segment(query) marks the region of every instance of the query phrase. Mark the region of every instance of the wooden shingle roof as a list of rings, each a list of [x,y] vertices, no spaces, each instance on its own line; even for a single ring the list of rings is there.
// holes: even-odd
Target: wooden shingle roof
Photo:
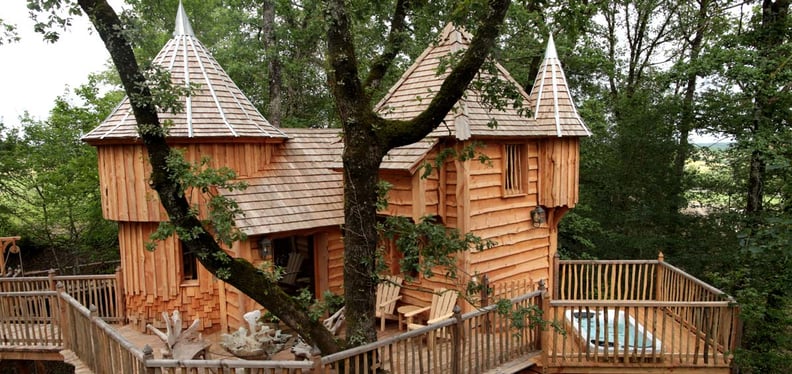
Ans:
[[[245,215],[237,218],[236,225],[248,235],[259,235],[272,233],[338,225],[344,223],[343,210],[343,176],[341,172],[341,156],[343,144],[339,129],[284,129],[291,139],[280,145],[263,176],[243,180],[249,185],[246,190],[223,191],[224,196],[229,197],[237,202]]]
[[[169,131],[168,139],[179,138],[193,139],[201,138],[287,138],[283,132],[269,123],[252,104],[202,44],[195,36],[181,4],[180,3],[177,13],[174,37],[166,43],[153,62],[170,72],[172,81],[175,86],[184,86],[191,85],[196,87],[192,95],[180,98],[184,109],[179,113],[174,114],[167,111],[159,111],[160,122],[173,121]],[[103,123],[84,136],[83,140],[90,143],[138,138],[136,122],[127,96]]]
[[[469,87],[454,109],[448,113],[444,122],[429,137],[455,137],[460,140],[466,140],[474,136],[531,137],[564,136],[585,136],[590,134],[574,111],[577,122],[569,126],[565,121],[561,126],[563,131],[559,134],[555,126],[543,126],[541,121],[529,115],[529,110],[534,110],[534,101],[500,64],[495,63],[495,72],[480,71],[478,79],[482,81],[497,79],[513,88],[521,99],[522,108],[514,108],[510,102],[500,109],[495,109],[484,103],[485,97],[478,91]],[[444,60],[465,49],[470,42],[472,36],[450,24],[444,28],[438,43],[426,49],[377,105],[376,110],[386,118],[407,120],[415,117],[426,108],[441,86],[448,74],[449,70],[438,72]],[[565,79],[562,73],[550,76],[557,79],[554,93],[562,94],[561,101],[571,104],[571,100],[563,101],[569,96]],[[560,64],[554,64],[555,70],[550,71],[560,72]],[[545,95],[543,101],[553,97]]]

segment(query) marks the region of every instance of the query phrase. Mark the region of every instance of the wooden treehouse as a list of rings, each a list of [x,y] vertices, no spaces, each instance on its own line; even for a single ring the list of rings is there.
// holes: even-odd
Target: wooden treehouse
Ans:
[[[458,373],[515,372],[533,365],[547,372],[728,372],[739,335],[738,308],[730,297],[662,261],[563,261],[556,258],[558,222],[578,202],[579,138],[591,135],[577,113],[551,37],[531,93],[525,92],[501,65],[480,74],[480,79],[497,79],[514,87],[527,113],[508,105],[502,110],[487,107],[482,93],[470,88],[438,129],[419,142],[391,151],[382,162],[379,177],[392,185],[382,216],[396,215],[418,220],[430,214],[447,227],[497,242],[496,248],[458,255],[462,274],[484,274],[499,296],[511,297],[512,308],[541,310],[544,318],[558,328],[520,328],[491,307],[475,308],[459,299],[449,318],[402,334],[394,333],[403,323],[392,324],[377,343],[307,361],[169,360],[140,345],[144,325],[159,322],[161,312],[179,310],[185,322],[199,317],[204,334],[229,331],[245,325],[243,314],[261,306],[205,271],[174,237],[159,243],[153,252],[144,249],[149,236],[166,217],[155,192],[146,185],[150,168],[127,98],[101,125],[82,138],[97,147],[104,217],[118,222],[122,269],[96,293],[99,299],[82,299],[71,294],[92,286],[57,287],[58,279],[0,281],[1,324],[0,358],[38,357],[35,352],[59,355],[86,363],[95,372],[160,373],[182,369],[202,373],[224,368],[232,372],[335,372],[350,367],[384,369],[394,373]],[[326,289],[340,295],[343,285],[343,180],[341,158],[343,144],[337,129],[290,129],[273,127],[253,106],[195,36],[180,5],[174,35],[154,61],[170,71],[175,85],[197,85],[197,90],[185,100],[182,114],[160,113],[160,119],[173,122],[167,140],[194,163],[207,156],[212,167],[229,166],[249,188],[239,191],[218,191],[235,200],[246,214],[235,221],[248,238],[225,250],[259,265],[267,260],[288,269],[282,281],[286,289],[308,288],[319,298]],[[428,47],[375,107],[384,118],[408,119],[420,113],[438,90],[447,72],[438,71],[444,58],[467,47],[471,36],[451,24],[440,33],[439,42]],[[401,290],[395,314],[412,319],[412,311],[438,308],[430,290],[459,289],[458,281],[440,277],[420,278]],[[489,161],[445,159],[424,178],[422,165],[431,164],[449,149],[459,152],[472,147]],[[392,275],[399,273],[400,251],[386,242],[385,260]],[[114,302],[93,312],[84,307],[98,300]],[[191,192],[190,200],[200,207],[204,197]],[[106,324],[115,320],[129,323],[123,328]],[[506,286],[521,283],[517,291]]]
[[[419,142],[392,151],[382,162],[380,177],[394,186],[388,194],[389,206],[381,215],[399,215],[418,220],[429,214],[447,226],[497,242],[495,249],[460,255],[462,274],[486,274],[491,282],[550,279],[552,258],[556,250],[557,225],[563,214],[577,203],[579,138],[590,134],[577,114],[552,42],[531,94],[525,92],[499,63],[495,73],[480,73],[480,79],[498,79],[516,88],[525,112],[508,105],[502,111],[487,107],[482,93],[470,88],[438,129]],[[175,85],[193,84],[199,87],[193,95],[185,98],[183,113],[160,113],[161,120],[173,122],[167,137],[171,145],[184,150],[187,159],[194,162],[208,156],[212,166],[232,167],[249,188],[224,194],[237,201],[245,214],[235,223],[249,238],[226,249],[231,255],[259,263],[267,260],[288,269],[283,285],[294,288],[308,287],[318,297],[326,290],[341,294],[344,249],[340,227],[343,223],[342,142],[337,129],[280,129],[267,122],[195,37],[188,19],[180,13],[173,38],[163,48],[154,61],[170,71]],[[82,138],[98,148],[102,204],[105,218],[117,221],[128,319],[141,327],[158,319],[160,312],[179,309],[187,320],[200,317],[204,329],[230,330],[242,325],[242,314],[259,306],[200,267],[191,255],[183,252],[176,237],[159,243],[153,253],[143,249],[148,237],[166,217],[156,195],[147,185],[149,166],[127,98],[105,122]],[[408,118],[422,111],[447,74],[438,71],[442,59],[467,46],[471,36],[449,25],[441,33],[440,42],[427,48],[375,108],[387,118]],[[447,148],[460,152],[472,146],[490,161],[447,159],[425,179],[421,166],[434,161]],[[429,290],[458,287],[450,279],[418,279],[413,286]],[[414,291],[403,292],[403,303],[429,305],[431,293]],[[386,256],[393,274],[398,273],[399,251],[390,246]],[[190,199],[200,206],[203,197],[194,193]]]

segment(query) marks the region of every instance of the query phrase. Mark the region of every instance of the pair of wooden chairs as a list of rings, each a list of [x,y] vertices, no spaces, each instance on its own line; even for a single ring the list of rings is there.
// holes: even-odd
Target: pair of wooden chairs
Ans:
[[[376,298],[376,315],[380,320],[380,327],[384,332],[386,319],[397,319],[401,330],[405,318],[408,330],[415,329],[450,318],[453,314],[453,308],[456,303],[458,293],[456,291],[443,289],[437,290],[433,295],[431,306],[422,307],[411,305],[405,305],[400,307],[396,311],[396,305],[397,301],[401,300],[400,291],[403,279],[397,276],[387,276],[378,286]],[[428,311],[429,315],[425,325],[413,322],[415,316]]]

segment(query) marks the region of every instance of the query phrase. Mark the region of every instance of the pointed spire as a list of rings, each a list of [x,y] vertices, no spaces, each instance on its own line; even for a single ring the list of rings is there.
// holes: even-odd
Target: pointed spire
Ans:
[[[557,54],[553,36],[552,34],[549,34],[549,38],[548,41],[545,55],[544,59],[558,59],[558,55]]]
[[[564,72],[558,57],[553,37],[549,34],[545,56],[531,91],[530,98],[534,104],[533,113],[538,126],[548,130],[553,129],[556,136],[591,136],[590,132],[578,114],[571,96]]]
[[[192,28],[189,20],[183,7],[181,0],[179,2],[175,22],[174,34],[173,32],[174,37],[181,36],[189,36],[194,37],[195,35]]]

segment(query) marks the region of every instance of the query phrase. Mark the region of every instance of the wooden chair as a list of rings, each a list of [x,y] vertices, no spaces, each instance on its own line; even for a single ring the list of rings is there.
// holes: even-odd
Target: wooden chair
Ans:
[[[432,298],[432,304],[429,306],[416,309],[405,313],[404,316],[407,320],[407,324],[408,330],[412,330],[432,324],[453,317],[453,308],[456,304],[458,293],[454,290],[440,289],[435,291]],[[429,311],[429,315],[425,324],[415,323],[412,321],[415,316],[426,311]]]
[[[300,271],[302,264],[304,260],[302,253],[298,252],[290,252],[288,262],[283,275],[280,281],[280,283],[290,286],[296,286],[297,281],[297,277]]]
[[[403,279],[397,276],[386,276],[383,281],[379,283],[376,296],[376,317],[379,317],[381,321],[381,331],[385,331],[385,318],[395,320],[399,318],[394,313],[396,302],[401,299],[400,292]]]
[[[403,314],[407,321],[407,330],[413,330],[433,324],[447,319],[453,317],[453,310],[459,293],[455,290],[439,289],[434,292],[432,299],[432,303],[430,306],[416,309],[412,308],[405,308],[407,311]],[[430,312],[425,324],[422,324],[413,322],[413,318],[417,315],[426,311]],[[433,333],[428,336],[427,344],[431,348],[434,344],[434,340],[436,335]]]

